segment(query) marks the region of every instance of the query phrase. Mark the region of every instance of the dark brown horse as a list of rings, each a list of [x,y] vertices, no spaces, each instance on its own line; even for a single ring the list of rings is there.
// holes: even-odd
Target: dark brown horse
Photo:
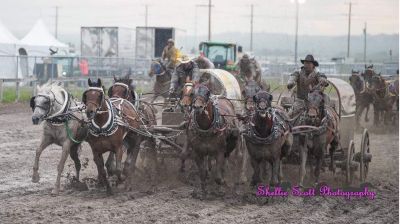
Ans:
[[[372,91],[374,110],[374,125],[381,125],[382,123],[386,125],[392,122],[394,117],[395,117],[393,111],[393,107],[397,99],[396,95],[390,93],[389,87],[389,83],[385,81],[385,80],[379,73],[371,78],[371,83],[370,87]]]
[[[352,74],[349,78],[350,83],[355,93],[356,101],[356,124],[358,128],[359,126],[359,120],[364,110],[366,109],[365,118],[364,117],[365,122],[369,122],[368,115],[370,105],[373,103],[373,98],[372,93],[367,87],[367,82],[363,80],[359,74]]]
[[[225,98],[215,98],[211,99],[211,94],[209,89],[204,85],[199,84],[195,87],[194,92],[192,110],[189,121],[188,130],[188,134],[189,144],[192,148],[194,153],[194,158],[199,169],[201,182],[201,188],[204,194],[206,192],[205,183],[207,172],[205,161],[205,157],[216,158],[216,176],[215,180],[217,184],[224,184],[224,167],[226,160],[230,154],[237,146],[239,136],[238,125],[238,121],[235,115],[235,112],[233,104]]]
[[[84,92],[82,97],[82,101],[86,106],[86,113],[89,120],[89,134],[87,140],[92,149],[94,160],[98,170],[99,182],[106,185],[108,194],[112,193],[111,188],[104,169],[104,163],[102,153],[109,152],[115,153],[116,157],[116,173],[120,181],[123,181],[126,177],[130,177],[131,172],[134,168],[140,144],[143,138],[132,131],[128,127],[139,129],[141,124],[138,112],[129,101],[122,99],[107,100],[105,97],[100,78],[97,82],[92,82],[89,78],[88,83],[90,88]],[[127,145],[127,150],[128,154],[125,163],[123,172],[121,163],[123,154],[122,144]]]
[[[337,133],[339,121],[339,118],[334,109],[324,103],[324,95],[322,91],[318,89],[311,90],[306,101],[306,110],[294,121],[293,130],[305,125],[317,127],[317,130],[304,134],[294,134],[294,144],[299,148],[300,158],[300,178],[299,185],[303,188],[303,183],[306,173],[306,164],[308,155],[313,155],[316,161],[315,170],[314,168],[315,183],[317,184],[319,181],[320,170],[322,166],[323,159],[329,145],[331,146],[329,152],[331,160],[330,169],[334,171],[334,164],[333,155],[339,143],[339,137]]]
[[[147,126],[152,125],[157,125],[156,116],[156,111],[151,104],[148,103],[139,99],[138,100],[138,95],[133,88],[133,80],[127,76],[123,78],[118,78],[114,77],[114,84],[109,88],[108,93],[109,98],[122,98],[130,101],[134,105],[138,112],[141,120],[142,124]],[[146,140],[147,148],[150,149],[151,154],[156,166],[156,170],[158,171],[158,167],[156,151],[156,143],[154,138],[145,138],[142,140]]]
[[[285,111],[271,106],[273,96],[265,91],[259,91],[253,96],[254,108],[246,125],[246,130],[245,134],[246,144],[250,156],[253,169],[253,175],[251,185],[254,186],[261,182],[260,170],[262,170],[263,176],[267,175],[267,165],[270,164],[272,168],[272,176],[270,182],[271,185],[276,185],[282,181],[282,174],[281,159],[290,154],[291,148],[293,141],[293,137],[290,131],[290,125]]]

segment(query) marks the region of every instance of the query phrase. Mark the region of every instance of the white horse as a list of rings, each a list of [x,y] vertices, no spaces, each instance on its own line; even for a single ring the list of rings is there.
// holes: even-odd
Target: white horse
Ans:
[[[33,124],[37,125],[44,121],[43,128],[43,132],[39,148],[36,151],[36,155],[33,170],[32,182],[37,183],[40,178],[38,170],[39,168],[39,159],[41,154],[46,147],[52,144],[56,144],[62,147],[62,154],[58,166],[58,174],[52,194],[56,196],[59,192],[60,186],[60,180],[68,154],[69,153],[75,164],[77,181],[79,179],[79,175],[81,164],[78,155],[78,149],[80,148],[80,144],[87,135],[87,130],[86,125],[82,125],[81,121],[84,119],[84,114],[80,110],[82,104],[78,102],[65,90],[61,87],[61,83],[47,83],[42,86],[37,88],[37,95],[31,98],[30,105],[33,111],[32,120]]]

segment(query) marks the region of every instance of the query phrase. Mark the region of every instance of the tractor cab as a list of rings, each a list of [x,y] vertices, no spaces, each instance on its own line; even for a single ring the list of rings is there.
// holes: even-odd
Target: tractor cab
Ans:
[[[229,71],[231,71],[235,70],[235,64],[237,56],[237,51],[241,52],[241,48],[239,45],[238,49],[236,44],[229,43],[209,42],[201,42],[199,46],[200,53],[212,61],[216,69],[217,68]]]

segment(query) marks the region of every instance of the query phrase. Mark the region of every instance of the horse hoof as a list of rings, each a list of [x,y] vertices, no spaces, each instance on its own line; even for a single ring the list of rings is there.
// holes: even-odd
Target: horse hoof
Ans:
[[[32,178],[32,182],[34,183],[38,183],[40,179],[40,178],[39,174],[33,174]]]
[[[54,188],[51,193],[52,196],[57,196],[59,193],[59,189]]]

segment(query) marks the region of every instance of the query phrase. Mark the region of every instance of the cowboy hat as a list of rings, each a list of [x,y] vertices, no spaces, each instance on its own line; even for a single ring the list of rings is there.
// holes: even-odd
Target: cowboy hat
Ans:
[[[182,56],[181,57],[177,59],[178,64],[182,64],[187,63],[191,61],[191,58],[187,57],[189,56],[184,55]]]
[[[305,61],[310,62],[311,62],[315,65],[314,66],[318,67],[319,65],[318,61],[314,60],[314,57],[312,55],[308,55],[304,58],[306,59],[300,60],[303,65]]]

